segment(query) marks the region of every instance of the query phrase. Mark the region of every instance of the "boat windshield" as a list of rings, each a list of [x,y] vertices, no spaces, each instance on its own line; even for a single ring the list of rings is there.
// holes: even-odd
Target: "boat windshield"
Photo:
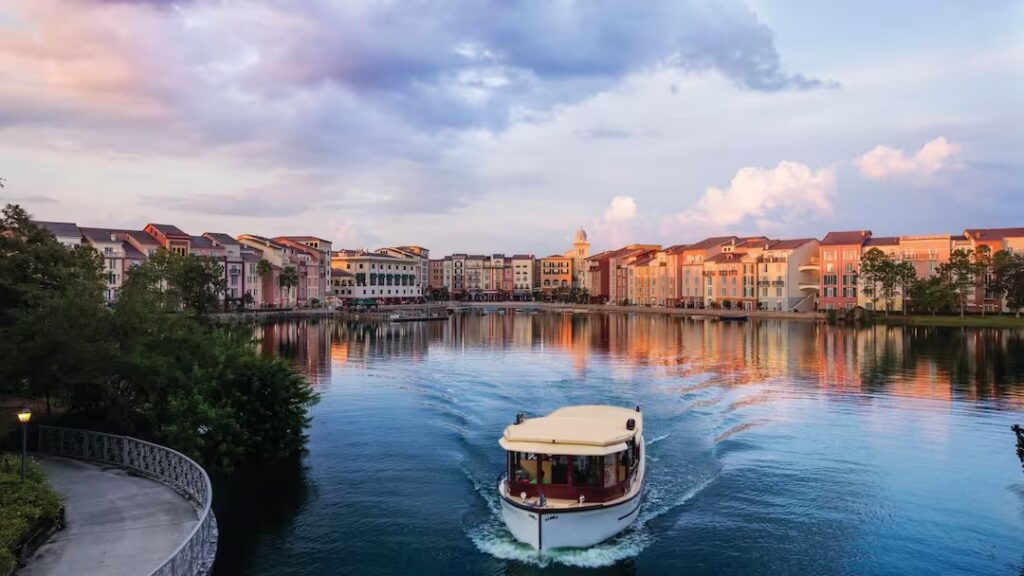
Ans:
[[[519,495],[524,493],[529,497],[537,496],[542,490],[546,498],[578,500],[581,495],[587,502],[601,502],[615,499],[626,493],[635,474],[638,449],[631,441],[628,450],[604,456],[551,455],[525,452],[508,452],[508,486],[510,494]]]

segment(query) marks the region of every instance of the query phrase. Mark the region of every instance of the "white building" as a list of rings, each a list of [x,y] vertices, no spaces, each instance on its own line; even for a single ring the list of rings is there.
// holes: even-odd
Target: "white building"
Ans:
[[[333,252],[331,264],[334,271],[352,273],[351,286],[331,286],[340,290],[336,295],[341,300],[364,299],[373,299],[383,303],[397,303],[404,300],[416,300],[422,298],[422,283],[418,279],[420,264],[416,259],[392,256],[384,253],[361,250],[341,250]]]

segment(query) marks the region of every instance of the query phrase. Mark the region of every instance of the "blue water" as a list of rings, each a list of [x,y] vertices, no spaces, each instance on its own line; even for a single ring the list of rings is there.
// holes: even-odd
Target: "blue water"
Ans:
[[[1024,474],[1015,456],[1010,424],[1024,419],[1024,336],[1021,332],[883,327],[855,329],[786,321],[716,322],[637,314],[521,314],[466,314],[444,323],[369,326],[322,321],[267,325],[257,329],[265,353],[286,356],[308,375],[323,398],[313,411],[308,454],[299,467],[278,471],[246,471],[218,481],[216,507],[222,535],[218,574],[301,575],[340,574],[936,574],[1021,574],[1024,563]],[[649,443],[650,482],[639,522],[618,538],[591,549],[538,554],[512,540],[500,520],[491,486],[505,459],[496,440],[517,411],[540,415],[562,405],[582,403],[641,404]]]

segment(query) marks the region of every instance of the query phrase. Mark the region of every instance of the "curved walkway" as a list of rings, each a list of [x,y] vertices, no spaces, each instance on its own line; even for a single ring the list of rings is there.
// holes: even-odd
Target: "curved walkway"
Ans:
[[[56,533],[29,558],[24,568],[17,572],[18,576],[91,575],[130,576],[151,574],[186,539],[197,522],[196,509],[171,488],[159,482],[131,474],[122,469],[54,456],[37,456],[54,489],[64,496],[66,527]]]

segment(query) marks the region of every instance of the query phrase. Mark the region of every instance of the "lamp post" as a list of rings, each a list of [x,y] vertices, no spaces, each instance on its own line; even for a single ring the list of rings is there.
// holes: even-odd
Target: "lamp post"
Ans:
[[[21,480],[25,481],[25,475],[27,452],[28,425],[32,414],[30,409],[26,407],[19,411],[18,415],[18,420],[22,427],[22,443],[21,474]]]

